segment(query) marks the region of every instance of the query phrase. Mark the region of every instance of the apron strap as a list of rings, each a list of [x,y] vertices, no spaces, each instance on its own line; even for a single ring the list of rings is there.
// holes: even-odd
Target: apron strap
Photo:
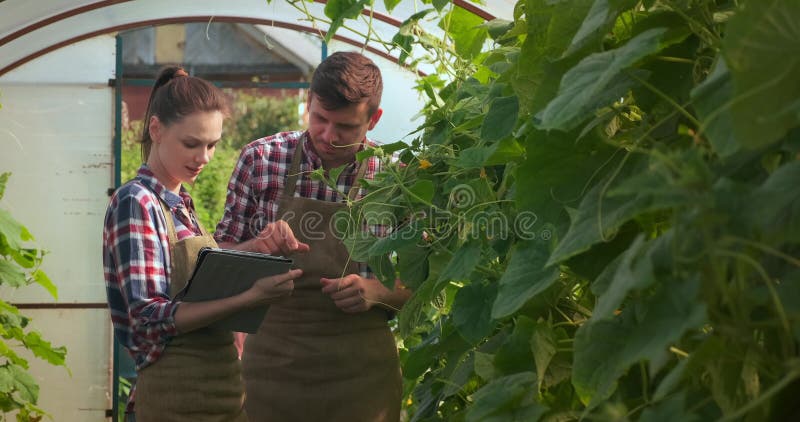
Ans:
[[[177,237],[176,230],[172,214],[169,208],[165,203],[165,202],[158,198],[158,201],[160,205],[166,221],[168,230],[168,234],[170,245],[177,243]]]
[[[306,134],[298,143],[295,150],[286,180],[286,185],[284,189],[284,196],[288,198],[294,197],[297,181],[300,174],[300,165],[303,155],[303,149],[308,135]],[[359,180],[364,177],[367,166],[367,158],[358,164],[356,178],[347,195],[351,201],[355,199],[359,190]]]

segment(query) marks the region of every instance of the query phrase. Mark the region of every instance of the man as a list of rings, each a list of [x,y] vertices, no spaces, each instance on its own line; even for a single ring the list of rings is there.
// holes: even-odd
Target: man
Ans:
[[[217,228],[216,237],[222,247],[292,256],[304,277],[295,280],[295,291],[287,300],[271,306],[264,323],[257,334],[248,337],[243,354],[243,368],[247,394],[245,409],[252,421],[298,421],[302,420],[351,421],[398,421],[402,388],[396,345],[387,324],[387,309],[400,309],[411,294],[398,283],[394,290],[387,289],[371,274],[365,264],[353,262],[343,244],[332,231],[331,220],[336,212],[346,208],[344,193],[353,199],[365,194],[357,186],[357,179],[372,179],[380,169],[380,161],[373,156],[358,164],[354,156],[370,142],[365,136],[380,120],[383,111],[379,108],[382,90],[381,72],[371,60],[355,52],[340,53],[330,56],[319,65],[312,78],[308,101],[309,122],[307,131],[282,133],[255,141],[244,148],[229,183],[225,214]],[[310,173],[320,167],[326,171],[345,165],[335,189],[311,179]]]

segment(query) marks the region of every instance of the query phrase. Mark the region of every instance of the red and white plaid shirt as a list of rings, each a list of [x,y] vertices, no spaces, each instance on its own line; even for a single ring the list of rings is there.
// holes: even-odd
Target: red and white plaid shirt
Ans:
[[[268,223],[276,221],[278,200],[283,193],[287,176],[295,150],[298,145],[302,145],[304,157],[301,163],[295,196],[333,202],[343,202],[346,198],[339,192],[348,192],[356,178],[357,163],[354,161],[346,166],[337,180],[338,191],[321,181],[311,180],[311,172],[322,167],[322,161],[309,145],[307,132],[302,131],[280,133],[254,141],[243,148],[229,183],[224,215],[216,230],[215,236],[217,241],[239,243],[254,238]],[[375,156],[367,158],[364,179],[372,180],[375,174],[381,170],[381,161]],[[365,277],[373,277],[365,264],[361,264],[360,274]],[[356,200],[366,194],[366,189],[360,188]],[[379,235],[382,230],[370,226],[370,231]],[[370,140],[366,140],[371,145],[377,145]]]
[[[196,220],[187,217],[183,209],[195,216],[193,202],[188,192],[182,186],[179,194],[173,193],[160,183],[147,165],[142,165],[134,179],[120,187],[112,197],[106,213],[103,235],[103,263],[108,303],[116,337],[134,359],[137,371],[157,361],[170,339],[177,334],[174,318],[179,303],[171,300],[169,296],[170,256],[167,224],[159,200],[165,201],[169,208],[179,240],[201,234]],[[127,410],[132,411],[134,395],[132,390]]]

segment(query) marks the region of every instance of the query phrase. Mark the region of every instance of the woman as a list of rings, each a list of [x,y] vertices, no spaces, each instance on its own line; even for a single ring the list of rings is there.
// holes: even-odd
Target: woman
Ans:
[[[148,106],[142,138],[142,152],[147,161],[140,168],[135,179],[120,187],[112,198],[106,214],[103,253],[108,301],[117,338],[134,358],[138,374],[136,386],[127,410],[134,410],[137,422],[160,421],[246,421],[242,408],[243,390],[240,365],[231,332],[211,329],[208,325],[241,309],[269,302],[289,294],[293,288],[293,279],[303,274],[300,270],[258,280],[252,288],[236,296],[207,302],[183,303],[172,298],[184,287],[194,268],[198,250],[205,246],[216,247],[213,237],[202,228],[195,214],[192,199],[181,183],[192,183],[210,160],[220,139],[227,103],[222,93],[208,82],[187,75],[182,68],[173,67],[162,70],[155,83]]]

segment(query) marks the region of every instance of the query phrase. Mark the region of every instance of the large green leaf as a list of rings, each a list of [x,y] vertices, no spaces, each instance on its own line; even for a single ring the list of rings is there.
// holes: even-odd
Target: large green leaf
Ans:
[[[706,322],[706,305],[697,298],[700,284],[697,280],[683,281],[672,280],[668,285],[666,283],[645,302],[623,310],[620,316],[612,319],[593,319],[581,326],[576,334],[574,346],[575,354],[572,382],[579,397],[583,403],[591,408],[608,398],[614,392],[618,380],[628,369],[631,365],[644,360],[659,360],[666,352],[667,348],[679,339],[689,330],[700,327]]]
[[[660,50],[663,46],[661,41],[667,29],[655,28],[641,33],[617,49],[590,55],[582,60],[564,75],[557,95],[538,116],[540,128],[545,129],[571,130],[590,117],[596,109],[608,105],[624,95],[635,82],[625,71],[644,58]]]
[[[485,21],[480,17],[460,7],[454,7],[441,21],[439,26],[446,31],[453,40],[456,52],[462,57],[466,59],[471,59],[479,54],[488,35],[487,29],[481,26]]]
[[[403,227],[399,230],[395,231],[384,237],[379,238],[368,250],[369,255],[378,255],[390,253],[398,250],[402,248],[414,245],[421,240],[422,231],[414,224],[410,224]]]
[[[8,260],[4,257],[0,256],[0,285],[4,285],[14,287],[22,287],[28,284],[26,276],[13,261]]]
[[[427,248],[418,247],[414,244],[397,250],[397,264],[396,268],[400,279],[408,288],[415,290],[423,281],[427,279],[429,274],[428,261],[428,256],[430,252]]]
[[[725,62],[721,60],[716,64],[711,73],[703,82],[692,90],[691,96],[697,111],[701,119],[701,127],[715,151],[723,158],[729,157],[738,151],[743,144],[740,132],[734,130],[733,121],[734,117],[730,110],[725,108],[725,104],[730,102],[733,95],[733,88],[730,73]]]
[[[747,1],[740,12],[732,18],[726,29],[722,51],[731,73],[734,88],[732,103],[733,123],[741,142],[750,147],[757,147],[769,144],[784,136],[790,128],[800,125],[800,111],[794,105],[800,96],[800,22],[800,2],[781,0]]]
[[[66,348],[62,347],[53,347],[51,343],[41,338],[41,335],[37,332],[30,332],[25,335],[23,343],[34,355],[54,365],[65,365]]]
[[[490,142],[502,139],[510,135],[516,124],[519,111],[519,102],[516,96],[496,97],[492,102],[483,122],[481,128],[481,138]]]
[[[393,289],[397,278],[395,268],[388,255],[384,254],[385,255],[376,255],[370,256],[367,262],[371,270],[384,286],[390,289]]]
[[[668,398],[668,399],[653,406],[646,408],[641,415],[640,422],[668,422],[672,421],[691,422],[703,420],[687,408],[685,401],[685,394],[681,393]]]
[[[634,162],[625,170],[621,171],[617,178],[610,182],[606,180],[598,184],[585,195],[567,233],[551,255],[547,265],[561,262],[587,250],[594,244],[611,239],[622,225],[638,215],[658,210],[685,205],[689,205],[698,200],[691,192],[675,182],[664,163],[656,162],[649,167],[641,167],[641,163]],[[687,161],[687,170],[679,177],[686,177],[686,183],[699,183],[694,178],[703,179],[702,164],[698,164],[701,168],[694,168],[695,163],[688,161],[698,157],[693,150],[677,156]]]
[[[559,269],[555,267],[544,267],[549,255],[547,250],[548,244],[538,240],[520,242],[512,253],[508,267],[499,281],[499,290],[491,312],[492,318],[497,319],[511,315],[519,309],[528,301],[549,288],[559,277]]]
[[[766,181],[754,191],[746,202],[745,211],[749,220],[762,228],[772,235],[781,240],[800,241],[800,182],[800,161],[793,161],[775,170]]]
[[[473,396],[474,404],[469,408],[466,418],[466,422],[489,421],[497,422],[514,421],[538,421],[548,408],[533,401],[533,396],[532,392],[535,387],[536,375],[530,371],[510,375],[494,380],[477,391]]]
[[[481,253],[481,244],[477,241],[469,241],[462,246],[453,254],[452,258],[440,275],[438,283],[447,282],[453,280],[462,280],[467,278],[480,261]]]
[[[7,210],[0,209],[0,234],[11,249],[20,249],[23,242],[33,240],[33,237],[28,230],[15,219],[11,215]]]
[[[32,376],[23,368],[11,363],[6,363],[0,367],[0,392],[4,392],[17,395],[24,401],[34,404],[38,401],[39,388]]]
[[[599,318],[611,317],[622,303],[628,293],[632,290],[638,290],[650,286],[655,280],[652,261],[648,255],[648,245],[644,240],[644,236],[640,235],[623,254],[610,285],[606,291],[599,298],[592,317]]]
[[[526,141],[526,159],[517,170],[518,179],[525,181],[516,185],[515,198],[519,209],[533,213],[537,216],[536,227],[553,226],[557,228],[563,224],[563,232],[553,233],[553,239],[562,238],[569,223],[564,209],[564,205],[576,207],[587,188],[601,179],[600,175],[609,170],[615,162],[613,158],[616,150],[603,143],[592,134],[576,144],[574,140],[577,135],[573,136],[559,132],[533,132]]]
[[[58,295],[57,288],[52,282],[45,272],[41,270],[36,270],[31,274],[36,283],[40,285],[48,291],[54,299],[58,300]]]
[[[491,333],[493,326],[493,322],[491,317],[492,305],[497,294],[497,288],[496,284],[486,284],[478,282],[473,282],[460,289],[456,294],[451,313],[453,323],[464,338],[471,343],[476,344]]]
[[[557,351],[557,337],[551,325],[542,321],[536,323],[530,342],[531,349],[536,367],[537,381],[539,390],[541,390],[542,383],[545,381],[545,375],[550,364]]]
[[[335,33],[342,25],[346,19],[352,19],[358,17],[364,7],[371,3],[370,0],[328,0],[325,5],[324,12],[327,17],[331,19],[331,23],[329,27],[328,31],[325,35],[325,42],[329,43]]]
[[[580,28],[573,38],[565,55],[571,54],[590,44],[599,44],[602,39],[609,31],[618,15],[623,11],[634,6],[639,0],[595,0]]]
[[[498,374],[506,375],[516,373],[535,370],[534,350],[532,348],[532,340],[537,328],[537,322],[526,316],[520,315],[515,322],[513,331],[502,344],[495,354],[494,366]]]
[[[591,6],[593,0],[583,0],[556,2],[545,0],[526,0],[525,5],[528,33],[523,45],[512,81],[515,92],[519,98],[521,111],[526,114],[537,112],[555,96],[560,78],[566,70],[572,67],[573,61],[558,61],[572,38],[579,28],[584,17]]]

